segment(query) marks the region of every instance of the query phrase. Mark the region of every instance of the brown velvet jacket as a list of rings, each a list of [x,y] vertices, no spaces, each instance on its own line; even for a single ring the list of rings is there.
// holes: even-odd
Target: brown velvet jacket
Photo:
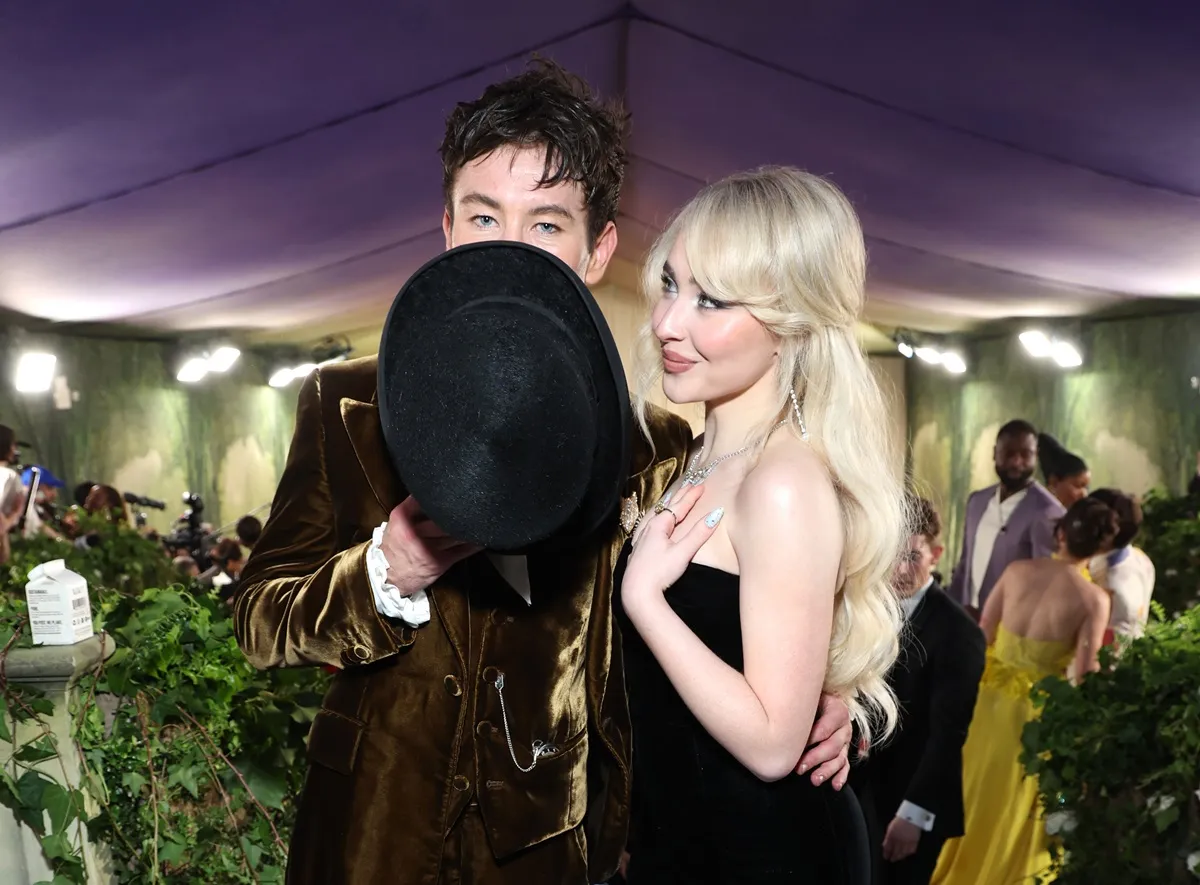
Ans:
[[[300,390],[294,438],[266,527],[244,570],[235,604],[236,638],[256,668],[331,664],[339,669],[308,736],[309,773],[291,847],[288,882],[305,885],[434,882],[441,872],[443,841],[466,805],[477,802],[493,855],[498,861],[583,825],[590,882],[602,882],[613,875],[625,841],[629,815],[631,738],[619,644],[613,645],[612,572],[629,520],[616,518],[602,536],[576,550],[528,558],[532,605],[528,605],[502,579],[485,556],[472,557],[455,567],[430,589],[431,621],[415,629],[377,614],[364,563],[372,532],[406,496],[387,457],[376,405],[376,359],[372,357],[314,370]],[[691,432],[683,420],[658,410],[650,420],[657,458],[635,428],[633,474],[623,492],[624,513],[658,499],[681,471]],[[500,673],[516,761],[528,768],[534,740],[557,747],[526,774],[511,759],[496,681]]]

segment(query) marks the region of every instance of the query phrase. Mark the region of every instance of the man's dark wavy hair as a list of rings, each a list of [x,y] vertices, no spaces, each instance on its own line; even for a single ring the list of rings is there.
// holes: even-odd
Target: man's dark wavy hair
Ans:
[[[608,222],[616,219],[627,159],[625,144],[629,116],[619,102],[600,100],[582,79],[547,59],[535,58],[525,72],[487,88],[477,100],[458,104],[447,120],[444,138],[439,149],[443,164],[443,188],[447,209],[452,212],[452,188],[461,167],[502,147],[546,147],[545,167],[540,185],[547,188],[565,180],[577,182],[583,187],[590,249]]]

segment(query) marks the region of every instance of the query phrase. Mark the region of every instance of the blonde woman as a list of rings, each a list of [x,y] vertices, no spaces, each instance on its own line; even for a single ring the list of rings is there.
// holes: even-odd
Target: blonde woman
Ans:
[[[794,169],[771,167],[732,176],[705,188],[680,212],[648,257],[645,284],[653,303],[640,401],[661,375],[664,394],[675,403],[705,403],[705,432],[694,444],[682,482],[644,516],[618,562],[619,615],[633,723],[634,792],[629,883],[856,883],[865,880],[868,860],[862,817],[853,794],[793,776],[824,689],[846,698],[862,735],[878,739],[893,728],[897,707],[884,678],[897,653],[900,612],[887,580],[906,535],[901,478],[892,466],[883,399],[853,331],[864,298],[865,250],[859,222],[847,199],[829,182]]]

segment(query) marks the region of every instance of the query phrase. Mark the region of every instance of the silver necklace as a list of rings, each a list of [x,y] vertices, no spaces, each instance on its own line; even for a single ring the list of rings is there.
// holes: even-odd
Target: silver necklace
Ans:
[[[697,466],[703,454],[703,448],[693,457],[683,475],[682,486],[697,485],[704,481],[721,462],[746,453],[750,448],[749,444],[740,449],[715,458],[703,468],[697,470]],[[772,428],[771,433],[788,423],[785,419]]]

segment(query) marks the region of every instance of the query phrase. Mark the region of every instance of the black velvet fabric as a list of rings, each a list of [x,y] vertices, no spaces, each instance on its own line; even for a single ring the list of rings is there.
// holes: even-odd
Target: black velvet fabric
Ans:
[[[829,784],[814,787],[808,778],[794,775],[770,784],[759,780],[711,737],[690,712],[624,613],[619,594],[629,551],[627,544],[616,566],[614,613],[620,628],[634,741],[629,885],[817,885],[867,885],[870,880],[870,855],[863,813],[852,790],[835,791]],[[692,564],[666,595],[671,607],[708,647],[729,665],[741,671],[744,665],[739,610],[739,577],[707,566]]]
[[[588,536],[615,512],[619,490],[629,471],[630,412],[626,381],[611,333],[589,291],[568,267],[549,253],[521,243],[475,243],[445,252],[417,272],[397,295],[384,327],[379,360],[379,408],[387,448],[400,479],[435,522],[454,537],[500,552],[531,552],[546,541],[566,542]]]

